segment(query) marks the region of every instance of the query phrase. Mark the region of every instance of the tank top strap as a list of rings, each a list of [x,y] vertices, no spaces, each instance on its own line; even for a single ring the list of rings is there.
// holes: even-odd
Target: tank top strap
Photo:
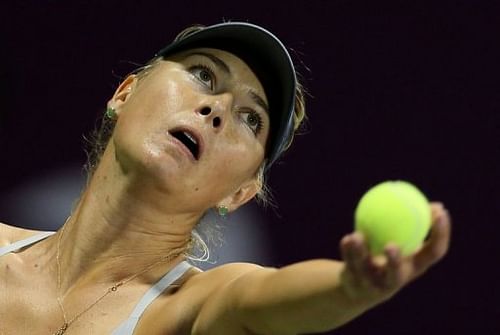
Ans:
[[[42,232],[33,236],[18,241],[6,246],[0,247],[0,257],[11,252],[13,252],[22,248],[28,246],[44,239],[54,234],[55,234],[55,232],[49,231],[45,232]]]
[[[128,319],[123,322],[111,335],[129,335],[133,334],[135,328],[140,318],[148,306],[169,286],[184,274],[188,270],[192,267],[187,261],[183,261],[177,265],[165,275],[154,285],[146,292],[135,307]]]

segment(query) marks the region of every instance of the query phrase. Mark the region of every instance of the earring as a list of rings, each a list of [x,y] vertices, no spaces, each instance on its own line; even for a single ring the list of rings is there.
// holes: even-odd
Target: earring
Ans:
[[[112,107],[108,107],[105,113],[105,116],[110,119],[112,120],[116,119],[117,115],[115,109]]]
[[[227,214],[228,214],[229,210],[226,206],[222,205],[221,206],[217,206],[217,211],[220,217],[225,218],[226,218]]]

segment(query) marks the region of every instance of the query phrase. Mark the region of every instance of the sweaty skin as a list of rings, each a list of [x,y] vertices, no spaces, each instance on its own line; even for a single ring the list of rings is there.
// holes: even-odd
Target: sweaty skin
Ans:
[[[233,211],[254,197],[260,186],[255,174],[264,159],[264,150],[269,132],[269,119],[265,110],[252,96],[257,93],[267,103],[262,86],[249,67],[234,55],[217,49],[196,49],[159,63],[142,80],[133,75],[124,80],[108,104],[117,111],[117,121],[114,133],[91,181],[65,226],[64,235],[56,234],[23,250],[0,257],[0,334],[51,334],[63,324],[63,317],[56,298],[62,297],[68,319],[81,312],[113,284],[136,273],[172,250],[184,247],[198,221],[208,209],[222,205]],[[150,305],[141,319],[134,334],[211,335],[267,334],[271,335],[319,332],[337,327],[389,298],[443,257],[448,247],[450,232],[450,216],[441,204],[433,203],[433,226],[430,238],[418,252],[403,258],[395,246],[386,246],[387,263],[379,264],[368,254],[362,235],[350,234],[340,242],[343,260],[311,260],[276,269],[245,263],[227,264],[206,272],[193,268]],[[146,272],[108,296],[76,320],[66,334],[109,334],[126,318],[144,292],[184,257],[180,256]],[[179,127],[193,131],[202,143],[202,154],[196,159],[168,131]],[[0,247],[33,235],[35,231],[0,224]],[[56,258],[58,237],[60,237],[61,282],[58,288]],[[207,53],[222,61],[229,70],[217,65]]]

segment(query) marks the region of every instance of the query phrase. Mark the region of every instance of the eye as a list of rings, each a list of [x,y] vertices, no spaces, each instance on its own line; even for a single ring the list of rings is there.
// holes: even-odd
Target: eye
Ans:
[[[208,67],[200,64],[201,65],[196,65],[189,68],[189,70],[195,78],[208,88],[211,90],[213,90],[215,86],[215,75],[213,71]]]
[[[263,120],[260,114],[257,112],[253,110],[244,110],[240,112],[240,115],[243,120],[250,128],[255,134],[256,135],[262,130],[263,126]]]

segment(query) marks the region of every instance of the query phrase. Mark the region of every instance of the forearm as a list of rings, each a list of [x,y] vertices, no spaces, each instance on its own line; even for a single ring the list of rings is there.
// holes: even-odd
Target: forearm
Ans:
[[[336,328],[361,314],[373,305],[363,301],[356,301],[349,296],[343,286],[341,279],[344,263],[330,260],[312,260],[294,264],[278,270],[270,269],[252,272],[238,279],[232,286],[238,292],[235,296],[237,301],[235,308],[238,312],[238,316],[245,327],[259,334],[296,334],[320,332]]]
[[[228,334],[239,334],[286,335],[321,332],[338,327],[391,297],[406,285],[420,276],[445,255],[448,249],[451,225],[448,214],[442,210],[435,217],[430,237],[416,253],[403,257],[399,249],[393,245],[386,246],[383,259],[371,255],[362,234],[356,233],[344,236],[340,244],[343,262],[328,260],[314,260],[298,263],[279,269],[262,268],[247,270],[230,280],[207,300],[196,321],[193,334],[225,334],[218,329],[227,329],[227,325],[233,327]]]

